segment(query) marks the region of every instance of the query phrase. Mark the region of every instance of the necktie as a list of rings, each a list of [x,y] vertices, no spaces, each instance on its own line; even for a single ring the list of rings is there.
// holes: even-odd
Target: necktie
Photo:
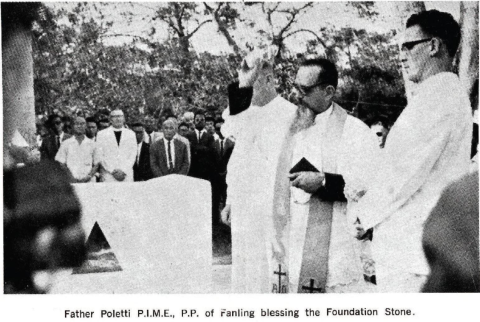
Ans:
[[[136,161],[138,167],[139,164],[139,162],[141,151],[141,144],[139,144],[137,148],[137,157]]]
[[[149,144],[152,144],[152,137],[150,133],[149,136]]]
[[[199,131],[198,134],[198,141],[200,144],[201,135],[201,131]]]
[[[168,165],[170,170],[173,170],[173,165],[171,153],[171,140],[168,140]]]
[[[224,140],[220,140],[221,148],[220,155],[223,156],[224,152]]]
[[[61,143],[60,140],[60,136],[56,136],[57,140],[57,148],[59,148]]]

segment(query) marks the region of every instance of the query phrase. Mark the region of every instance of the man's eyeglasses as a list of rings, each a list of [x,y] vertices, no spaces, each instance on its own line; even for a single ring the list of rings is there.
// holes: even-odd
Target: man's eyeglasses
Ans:
[[[299,85],[294,83],[292,86],[303,95],[308,95],[314,88],[325,84],[324,82],[321,82],[308,86]]]
[[[413,49],[416,45],[426,42],[427,42],[433,39],[434,38],[428,38],[424,39],[413,41],[403,43],[401,46],[402,51],[409,50],[409,51]]]

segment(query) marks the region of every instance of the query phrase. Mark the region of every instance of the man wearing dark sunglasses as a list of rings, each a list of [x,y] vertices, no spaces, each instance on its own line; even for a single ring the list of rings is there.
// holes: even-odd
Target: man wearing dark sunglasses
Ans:
[[[372,187],[360,201],[355,213],[360,219],[362,226],[357,235],[362,235],[367,229],[374,228],[375,232],[372,244],[374,258],[376,263],[377,283],[380,292],[419,292],[429,273],[429,268],[422,247],[422,236],[424,223],[435,205],[443,190],[449,183],[467,173],[469,169],[472,126],[471,108],[468,97],[457,75],[452,73],[453,59],[460,41],[460,27],[450,14],[432,10],[412,15],[407,21],[400,57],[407,78],[416,85],[406,107],[390,131],[384,150],[384,161],[378,172]]]
[[[373,177],[377,157],[379,150],[376,139],[366,124],[351,116],[334,101],[338,80],[338,73],[335,65],[330,60],[319,58],[302,62],[295,78],[294,91],[300,109],[305,108],[311,111],[315,115],[313,125],[295,136],[292,154],[290,175],[291,185],[289,216],[290,220],[289,234],[288,261],[290,292],[308,293],[312,290],[319,292],[364,292],[373,291],[374,286],[364,281],[361,258],[358,251],[365,243],[353,240],[351,233],[356,227],[356,218],[349,217],[348,206],[352,204],[364,193]],[[315,169],[300,166],[306,159]]]
[[[72,137],[72,135],[64,132],[63,127],[64,125],[60,116],[55,114],[49,116],[49,118],[47,121],[47,126],[49,127],[50,133],[48,137],[43,140],[40,148],[41,156],[41,160],[54,160],[60,146],[63,141]]]

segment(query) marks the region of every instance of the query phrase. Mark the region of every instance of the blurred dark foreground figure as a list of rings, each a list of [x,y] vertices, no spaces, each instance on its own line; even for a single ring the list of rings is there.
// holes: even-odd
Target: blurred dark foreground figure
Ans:
[[[445,190],[436,206],[425,224],[423,240],[424,249],[430,266],[431,272],[426,283],[423,288],[423,292],[480,292],[479,234],[479,178],[478,171],[463,178],[459,181],[451,185]]]
[[[4,269],[5,293],[41,293],[45,291],[37,288],[33,282],[33,275],[35,271],[77,266],[81,264],[85,257],[85,236],[80,224],[80,205],[71,187],[69,174],[57,164],[53,162],[43,162],[38,164],[12,170],[4,170]]]

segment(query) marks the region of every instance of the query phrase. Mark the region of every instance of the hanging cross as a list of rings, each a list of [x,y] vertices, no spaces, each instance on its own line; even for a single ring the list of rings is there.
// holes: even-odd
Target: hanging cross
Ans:
[[[314,285],[315,281],[314,279],[310,279],[310,286],[302,286],[302,290],[306,290],[310,292],[308,293],[320,292],[318,293],[322,292],[322,288],[315,288]]]
[[[279,276],[278,279],[279,277],[278,289],[278,293],[282,293],[281,278],[282,276],[286,276],[286,272],[282,272],[281,268],[281,264],[279,264],[279,268],[278,271],[274,271],[274,274]]]

